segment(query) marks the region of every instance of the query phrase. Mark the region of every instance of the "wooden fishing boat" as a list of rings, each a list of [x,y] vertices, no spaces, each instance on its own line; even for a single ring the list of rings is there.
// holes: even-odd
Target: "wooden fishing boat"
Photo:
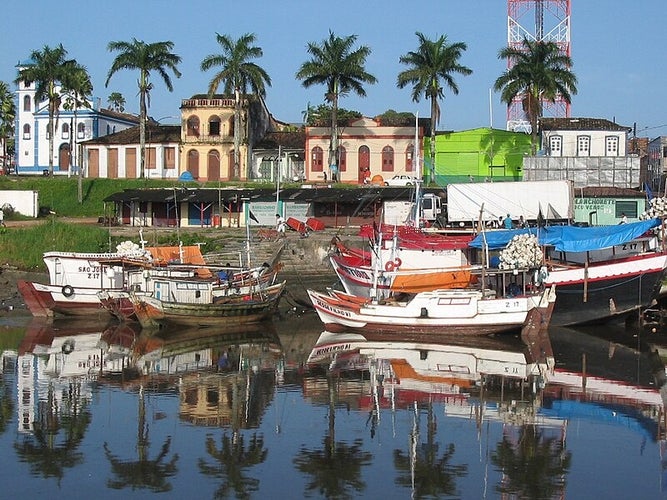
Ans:
[[[454,236],[426,233],[411,226],[381,227],[363,226],[360,231],[360,235],[368,238],[374,248],[368,250],[349,248],[336,237],[332,242],[334,251],[330,256],[330,261],[333,268],[347,293],[364,297],[375,296],[385,298],[395,293],[415,293],[437,289],[464,288],[476,282],[481,266],[469,265],[469,243],[474,235],[458,235]]]
[[[208,271],[198,271],[195,266],[206,265],[198,246],[141,247],[130,242],[123,242],[118,247],[116,252],[98,253],[66,252],[53,251],[44,253],[43,259],[49,275],[48,284],[20,280],[17,285],[26,305],[33,315],[47,317],[56,315],[75,316],[108,315],[97,296],[100,290],[124,290],[130,287],[137,289],[142,288],[145,281],[142,274],[135,274],[137,282],[129,282],[129,272],[139,270],[143,273],[157,273],[177,275],[191,275],[195,272],[205,273]],[[177,264],[191,264],[191,268],[178,268]]]
[[[659,218],[611,226],[584,227],[564,226],[554,226],[490,232],[477,237],[471,242],[471,246],[493,250],[504,249],[516,235],[534,235],[545,257],[540,279],[545,285],[556,286],[557,298],[551,325],[566,326],[600,323],[624,319],[651,305],[659,295],[667,263],[667,255],[654,232],[663,225]]]
[[[384,300],[372,300],[333,290],[323,293],[309,289],[308,294],[318,315],[328,331],[381,332],[401,332],[418,331],[424,333],[456,333],[460,335],[484,335],[519,330],[528,324],[544,327],[548,325],[555,300],[555,287],[549,287],[542,291],[527,292],[512,296],[499,296],[491,289],[464,289],[436,290],[409,295],[404,298],[397,296]]]
[[[272,267],[267,264],[251,269],[245,269],[230,267],[210,267],[211,272],[202,274],[179,275],[171,273],[162,273],[152,270],[148,272],[140,270],[129,273],[129,280],[130,286],[122,290],[103,290],[96,293],[103,307],[120,321],[136,321],[137,319],[134,307],[135,301],[131,299],[130,295],[151,295],[155,288],[155,280],[163,280],[169,278],[187,278],[192,283],[204,283],[206,287],[210,283],[211,294],[215,300],[224,297],[244,295],[261,289],[274,283],[282,265],[278,264]],[[131,284],[141,282],[143,286],[135,286]],[[137,279],[136,274],[142,275]]]
[[[276,310],[286,285],[285,281],[267,286],[262,286],[249,292],[224,296],[213,296],[213,283],[181,279],[157,279],[154,284],[155,288],[154,294],[150,296],[130,292],[130,299],[133,303],[136,316],[141,325],[146,328],[176,325],[209,326],[219,324],[249,324],[264,320],[272,316]]]

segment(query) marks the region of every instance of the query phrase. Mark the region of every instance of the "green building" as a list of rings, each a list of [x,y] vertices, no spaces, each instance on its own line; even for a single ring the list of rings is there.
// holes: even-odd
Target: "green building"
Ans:
[[[435,139],[436,156],[435,161],[435,180],[437,184],[443,186],[450,183],[455,183],[489,181],[522,181],[522,167],[524,155],[530,154],[531,138],[529,134],[489,128],[477,128],[469,130],[454,132],[437,132]],[[430,154],[427,150],[425,154],[425,174],[429,171]],[[428,148],[428,139],[426,143]]]

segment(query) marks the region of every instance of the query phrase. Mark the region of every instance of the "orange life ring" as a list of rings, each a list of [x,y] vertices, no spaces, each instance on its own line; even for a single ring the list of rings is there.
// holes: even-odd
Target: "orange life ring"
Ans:
[[[395,268],[399,268],[402,264],[402,259],[401,261],[400,257],[397,257],[394,261],[394,266]]]
[[[385,270],[388,272],[390,272],[394,270],[395,265],[393,261],[388,261],[385,265]]]

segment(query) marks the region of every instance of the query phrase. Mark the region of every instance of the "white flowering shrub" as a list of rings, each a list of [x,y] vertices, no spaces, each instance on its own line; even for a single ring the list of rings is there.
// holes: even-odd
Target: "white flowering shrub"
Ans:
[[[144,250],[137,244],[131,241],[127,240],[120,243],[116,246],[116,253],[119,255],[129,257],[150,257],[150,253]]]
[[[642,220],[650,220],[648,219],[667,217],[667,197],[654,197],[649,202],[649,206],[648,210],[642,213],[639,218]]]
[[[531,234],[521,234],[513,237],[505,249],[500,252],[500,269],[521,269],[538,268],[542,263],[542,252],[536,236]]]

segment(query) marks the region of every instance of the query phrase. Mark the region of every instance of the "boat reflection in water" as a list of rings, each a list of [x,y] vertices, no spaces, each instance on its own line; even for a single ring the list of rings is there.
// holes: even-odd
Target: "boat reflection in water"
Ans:
[[[612,487],[617,497],[655,498],[667,493],[664,399],[665,366],[659,335],[616,338],[596,336],[613,333],[611,327],[591,331],[554,328],[528,336],[463,337],[443,334],[379,335],[323,332],[316,315],[258,324],[250,329],[182,329],[136,332],[131,326],[34,320],[27,328],[19,349],[11,354],[16,372],[6,370],[0,378],[0,401],[19,432],[0,432],[0,442],[7,455],[5,476],[13,478],[6,496],[20,492],[33,496],[59,481],[61,498],[76,486],[78,492],[120,489],[170,493],[174,497],[187,497],[196,481],[198,497],[281,498],[316,496],[327,498],[360,497],[554,498],[600,496]],[[610,471],[604,481],[588,481],[601,470]],[[97,467],[99,474],[83,473]]]
[[[431,335],[410,339],[354,334],[322,333],[309,358],[310,371],[321,370],[328,375],[326,386],[321,378],[312,378],[304,383],[306,395],[315,400],[329,399],[332,415],[337,404],[370,413],[371,434],[375,433],[382,420],[404,408],[415,411],[410,450],[397,457],[410,472],[408,481],[417,497],[432,489],[434,478],[446,462],[451,489],[438,490],[440,494],[457,496],[453,478],[468,475],[467,465],[455,463],[454,447],[442,451],[436,436],[438,408],[442,404],[446,419],[463,419],[474,423],[480,433],[486,428],[485,421],[502,423],[502,436],[488,456],[501,475],[495,491],[520,497],[559,498],[566,495],[568,474],[572,465],[572,453],[566,445],[568,422],[581,418],[628,427],[642,435],[644,440],[659,441],[661,450],[666,451],[664,403],[660,388],[665,381],[664,363],[650,362],[657,369],[637,381],[638,370],[631,370],[625,378],[617,366],[648,366],[647,358],[656,358],[651,352],[624,351],[620,345],[573,330],[556,327],[555,332],[522,339],[504,336],[469,339],[444,335]],[[571,347],[583,341],[589,364],[583,355]],[[606,367],[596,359],[601,352],[608,363]],[[424,433],[419,416],[425,416],[427,420]],[[557,349],[551,346],[555,337]]]

